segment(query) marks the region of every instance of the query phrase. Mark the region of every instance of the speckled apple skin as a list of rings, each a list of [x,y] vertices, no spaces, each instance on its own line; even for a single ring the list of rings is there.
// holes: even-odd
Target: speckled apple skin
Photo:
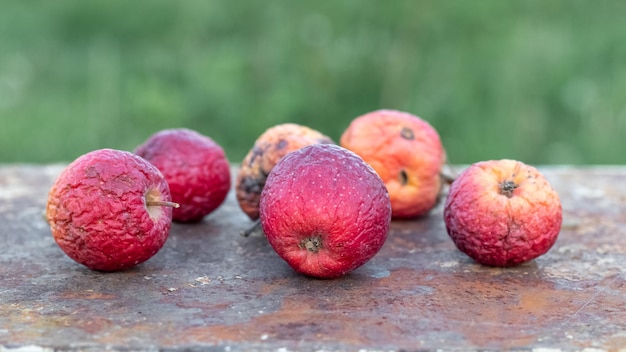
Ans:
[[[361,266],[371,259],[383,246],[390,228],[391,208],[389,197],[383,182],[371,167],[355,154],[339,146],[328,144],[314,144],[292,152],[283,157],[270,173],[260,198],[260,222],[269,242],[276,252],[297,272],[319,278],[332,278],[341,276]],[[321,238],[321,248],[315,253],[302,247],[302,240],[317,236]]]
[[[124,270],[146,261],[159,251],[167,240],[171,224],[172,209],[168,207],[151,207],[149,212],[145,202],[145,195],[150,191],[161,196],[162,201],[171,201],[167,183],[158,169],[145,160],[129,152],[109,149],[101,149],[84,154],[68,165],[58,177],[49,192],[46,214],[54,239],[59,246],[69,257],[93,270],[106,271]]]
[[[428,122],[410,113],[394,110],[377,110],[355,118],[341,136],[340,145],[358,154],[379,174],[389,191],[394,218],[402,219],[419,217],[426,214],[437,205],[443,184],[441,174],[442,168],[446,161],[446,153],[438,133]],[[410,139],[401,137],[402,128],[410,128],[412,135]],[[406,178],[399,176],[401,172],[405,172]]]
[[[135,149],[135,153],[154,164],[163,174],[169,185],[173,201],[181,206],[173,210],[173,220],[179,222],[196,222],[201,220],[220,206],[224,201],[231,187],[231,179],[229,163],[222,148],[211,138],[189,129],[180,128],[163,130],[156,133]]]
[[[506,267],[513,266],[532,260],[546,253],[554,244],[560,231],[562,220],[562,210],[560,200],[557,193],[537,169],[518,161],[510,160],[493,160],[475,163],[462,172],[452,184],[444,206],[444,219],[448,233],[459,250],[465,253],[479,263],[490,266]],[[517,186],[508,197],[500,191],[501,183],[511,181]]]

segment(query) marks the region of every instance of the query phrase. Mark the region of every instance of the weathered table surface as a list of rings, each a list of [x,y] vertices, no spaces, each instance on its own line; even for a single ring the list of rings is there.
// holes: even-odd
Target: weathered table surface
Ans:
[[[244,238],[238,233],[252,224],[239,209],[232,192],[223,206],[197,224],[174,224],[167,243],[156,256],[134,269],[117,273],[97,273],[73,262],[56,245],[42,216],[48,190],[63,165],[7,165],[0,167],[0,351],[21,347],[25,350],[203,350],[226,351],[271,350],[339,350],[492,349],[539,350],[543,349],[580,350],[587,348],[614,350],[626,347],[626,167],[540,167],[560,195],[565,217],[558,241],[546,255],[516,268],[491,268],[478,265],[456,249],[444,230],[441,205],[425,218],[412,221],[393,221],[391,233],[381,252],[365,266],[338,280],[316,280],[296,274],[275,254],[262,236]]]

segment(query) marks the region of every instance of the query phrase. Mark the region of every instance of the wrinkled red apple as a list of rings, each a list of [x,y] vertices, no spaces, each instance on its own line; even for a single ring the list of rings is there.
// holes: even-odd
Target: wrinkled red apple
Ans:
[[[149,161],[161,171],[169,185],[172,199],[181,206],[173,211],[173,220],[179,222],[190,222],[199,221],[219,207],[224,201],[230,189],[231,181],[229,163],[222,148],[210,138],[190,129],[179,128],[160,131],[151,136],[141,145],[136,148],[135,153]]]
[[[467,168],[452,184],[446,199],[444,211],[444,218],[447,230],[457,248],[481,264],[492,266],[514,266],[536,258],[545,253],[553,246],[560,231],[562,220],[562,210],[558,195],[541,173],[535,168],[518,161],[510,160],[494,160],[476,163]]]
[[[376,172],[358,156],[344,148],[330,144],[314,144],[292,152],[283,157],[270,172],[260,198],[260,222],[269,242],[279,256],[298,272],[318,278],[331,278],[341,276],[361,266],[371,259],[382,247],[389,231],[391,216],[391,206],[387,190]]]
[[[93,270],[106,271],[114,271],[126,269],[146,261],[160,250],[168,237],[171,224],[172,208],[176,206],[171,200],[167,183],[158,169],[145,160],[133,153],[110,149],[101,149],[84,154],[68,165],[58,177],[49,192],[46,211],[46,216],[56,243],[69,257]]]

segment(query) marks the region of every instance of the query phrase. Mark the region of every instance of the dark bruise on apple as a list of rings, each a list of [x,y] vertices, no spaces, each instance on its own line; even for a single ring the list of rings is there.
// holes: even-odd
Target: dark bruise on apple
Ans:
[[[391,218],[391,206],[387,190],[380,178],[359,156],[339,146],[327,144],[314,144],[288,154],[272,169],[260,197],[260,217],[262,228],[274,250],[296,271],[306,275],[321,278],[339,277],[361,266],[371,259],[382,247],[389,231]]]

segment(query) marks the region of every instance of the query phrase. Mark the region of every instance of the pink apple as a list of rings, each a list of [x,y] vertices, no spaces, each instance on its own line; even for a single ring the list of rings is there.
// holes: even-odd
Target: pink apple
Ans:
[[[313,144],[292,152],[283,157],[270,172],[260,198],[260,222],[269,242],[279,256],[298,272],[318,278],[331,278],[341,276],[365,264],[381,249],[389,232],[391,216],[391,207],[388,192],[379,176],[360,157],[344,148],[330,144]]]

